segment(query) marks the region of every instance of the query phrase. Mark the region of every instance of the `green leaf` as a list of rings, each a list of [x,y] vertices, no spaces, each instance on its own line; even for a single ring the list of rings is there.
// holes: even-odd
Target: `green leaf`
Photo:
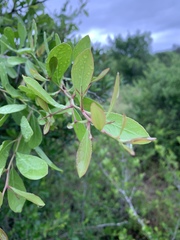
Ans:
[[[150,141],[154,140],[153,138],[152,140],[147,132],[139,123],[132,119],[127,117],[125,119],[123,115],[115,113],[111,113],[107,116],[106,120],[107,124],[104,127],[102,131],[103,132],[114,138],[123,143],[143,144],[149,143]],[[139,142],[138,140],[139,138]]]
[[[110,68],[107,68],[103,70],[97,77],[93,77],[92,82],[95,82],[100,80],[109,72]]]
[[[106,123],[106,117],[104,112],[101,107],[100,107],[94,103],[92,103],[91,106],[91,119],[93,124],[97,129],[101,131],[105,125]]]
[[[7,157],[8,159],[9,154],[12,144],[12,142],[8,140],[5,141],[4,140],[0,146],[0,178],[6,165]]]
[[[91,110],[91,104],[94,103],[101,108],[103,107],[99,104],[99,103],[92,99],[87,97],[84,97],[82,101],[83,109],[85,109],[85,110],[90,112]]]
[[[34,115],[35,114],[32,114],[29,121],[30,126],[34,134],[31,137],[28,143],[28,144],[30,148],[34,148],[38,146],[39,146],[42,141],[42,132],[40,127],[38,121]]]
[[[34,149],[41,159],[45,161],[52,169],[62,172],[62,169],[59,168],[51,161],[40,147],[37,147]]]
[[[73,51],[73,60],[75,60],[78,55],[86,49],[91,48],[91,42],[89,37],[88,35],[86,36],[79,41],[75,47]]]
[[[94,64],[93,57],[91,51],[91,49],[87,49],[85,50],[77,56],[73,65],[71,73],[73,85],[75,90],[76,90],[77,94],[83,97],[85,94],[88,88],[92,78],[94,70]]]
[[[33,131],[26,117],[24,115],[21,119],[20,128],[21,126],[21,132],[24,138],[25,142],[28,142],[31,138],[33,134]]]
[[[38,73],[37,70],[31,68],[29,71],[30,71],[30,73],[32,76],[33,77],[38,80],[43,82],[48,80],[45,79],[47,78],[45,78]]]
[[[51,76],[53,76],[56,69],[58,65],[58,59],[56,57],[52,57],[49,62],[49,67],[51,72]]]
[[[3,203],[3,195],[1,191],[0,194],[0,209]],[[1,239],[1,238],[0,237],[0,239]]]
[[[7,62],[9,65],[13,67],[14,66],[22,64],[26,62],[26,59],[22,57],[19,57],[15,56],[17,57],[11,56],[13,57],[8,57]]]
[[[82,121],[82,119],[78,112],[77,113],[76,109],[73,109],[73,119],[74,123],[73,127],[77,137],[80,142],[85,134],[86,130],[86,128],[84,124],[79,122],[80,121]]]
[[[3,126],[3,125],[9,116],[10,115],[1,115],[0,113],[0,127]]]
[[[56,45],[62,44],[61,43],[61,41],[59,36],[56,32],[55,34],[55,39]]]
[[[23,78],[29,89],[33,91],[34,94],[42,99],[46,102],[51,105],[59,108],[62,109],[64,108],[64,106],[58,103],[44,90],[38,82],[33,79],[32,78],[23,76]]]
[[[40,197],[39,197],[34,194],[27,192],[22,191],[13,187],[10,187],[14,192],[15,193],[20,196],[29,201],[41,207],[43,207],[45,204]]]
[[[3,240],[8,240],[8,238],[5,232],[0,228],[0,239]]]
[[[4,35],[7,37],[9,45],[13,48],[15,48],[15,44],[14,37],[15,39],[14,32],[11,27],[6,27],[4,30]]]
[[[17,213],[17,212],[21,212],[25,202],[25,199],[19,196],[10,189],[12,188],[8,188],[7,195],[8,193],[8,203],[11,210]],[[20,189],[20,190],[25,191],[26,191],[26,189],[22,180],[18,174],[14,169],[11,169],[10,174],[9,182],[9,186]]]
[[[72,49],[70,45],[66,43],[63,43],[53,48],[50,52],[46,61],[46,67],[48,75],[51,76],[53,81],[59,85],[64,74],[68,68],[71,62],[72,53]],[[57,59],[57,63],[56,61],[55,59]],[[53,64],[54,64],[54,68],[53,68]],[[53,60],[50,59],[54,58],[53,59]],[[53,70],[52,72],[52,68]]]
[[[119,95],[119,88],[120,80],[119,73],[117,73],[116,79],[113,92],[111,101],[109,109],[107,115],[111,112],[117,99]]]
[[[24,46],[25,40],[27,36],[27,31],[25,26],[23,22],[24,21],[19,20],[18,23],[18,34],[20,39],[20,43],[19,48],[22,48]]]
[[[0,74],[1,72],[0,76],[2,87],[5,87],[9,82],[7,74],[5,65],[2,63],[0,63]]]
[[[2,107],[0,107],[0,114],[9,114],[22,111],[23,110],[26,108],[26,105],[20,104],[8,104],[10,105],[6,105]]]
[[[18,98],[22,97],[21,92],[13,87],[12,85],[8,84],[6,84],[5,88],[9,95],[12,95],[10,96],[14,98]]]
[[[16,164],[18,169],[23,176],[29,179],[33,180],[37,180],[42,178],[48,174],[48,166],[46,162],[40,158],[35,156],[19,153],[17,151],[16,156]]]
[[[86,173],[90,163],[92,152],[92,142],[90,138],[90,134],[88,129],[87,129],[84,136],[83,137],[81,142],[80,142],[76,157],[76,161],[77,171],[80,178]]]
[[[37,37],[38,33],[37,26],[35,21],[34,18],[32,24],[31,37],[32,37],[31,48],[34,49],[36,48],[37,41]]]

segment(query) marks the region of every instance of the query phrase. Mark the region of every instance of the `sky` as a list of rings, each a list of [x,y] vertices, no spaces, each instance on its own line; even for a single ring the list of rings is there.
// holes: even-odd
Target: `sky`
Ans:
[[[79,26],[79,30],[78,34],[84,35],[89,34],[92,41],[95,42],[100,42],[104,44],[108,42],[106,37],[111,36],[111,38],[120,34],[121,36],[125,37],[129,34],[135,34],[138,29],[141,33],[146,32],[150,32],[153,40],[152,45],[152,52],[158,52],[171,49],[173,44],[180,45],[180,0],[110,0],[89,0],[85,8],[90,16],[87,17],[83,15],[78,18],[83,22]],[[48,12],[52,13],[55,11],[59,11],[65,1],[61,0],[47,0],[46,5]],[[72,7],[77,9],[78,5],[78,0],[71,0]]]

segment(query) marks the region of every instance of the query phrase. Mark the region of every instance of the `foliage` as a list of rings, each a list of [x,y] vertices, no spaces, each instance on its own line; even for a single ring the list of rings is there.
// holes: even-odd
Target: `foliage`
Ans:
[[[86,97],[89,87],[95,82],[100,80],[107,74],[108,70],[104,70],[98,77],[93,77],[94,69],[94,63],[89,36],[85,37],[74,46],[67,43],[61,43],[60,39],[57,35],[48,37],[44,33],[44,42],[38,45],[38,27],[33,19],[31,30],[29,36],[22,20],[19,19],[17,27],[14,26],[5,28],[0,40],[1,44],[1,62],[0,66],[1,72],[1,96],[2,100],[0,108],[1,138],[0,154],[1,160],[1,176],[5,183],[0,196],[2,206],[4,199],[6,191],[9,206],[11,210],[17,213],[21,212],[26,200],[27,200],[41,207],[45,205],[42,199],[26,190],[24,177],[30,180],[37,180],[41,179],[47,175],[49,167],[61,172],[61,169],[54,164],[39,146],[45,135],[52,131],[56,131],[56,127],[59,121],[64,118],[71,122],[67,126],[69,129],[74,128],[76,135],[80,142],[78,148],[76,158],[76,166],[79,177],[84,176],[89,166],[92,153],[93,126],[102,133],[116,140],[126,150],[133,154],[132,144],[143,144],[148,143],[153,140],[142,126],[135,121],[125,116],[112,112],[117,97],[119,93],[119,74],[117,74],[115,85],[109,110],[106,112],[100,104],[92,99]],[[48,39],[53,39],[55,46],[51,49]],[[71,67],[71,77],[65,77],[66,72]],[[39,51],[39,45],[41,49],[44,44],[44,51]],[[24,75],[18,70],[20,65]],[[42,135],[41,127],[44,130]],[[18,78],[18,83],[14,80]]]
[[[113,39],[109,39],[110,44],[109,55],[109,56],[111,60],[113,59],[112,69],[113,73],[118,71],[123,75],[123,79],[125,83],[129,83],[129,84],[133,83],[140,77],[144,75],[144,71],[148,69],[148,63],[151,59],[150,50],[151,40],[150,33],[143,33],[137,32],[136,34],[132,35],[129,34],[126,38],[124,38],[120,35],[117,36]]]

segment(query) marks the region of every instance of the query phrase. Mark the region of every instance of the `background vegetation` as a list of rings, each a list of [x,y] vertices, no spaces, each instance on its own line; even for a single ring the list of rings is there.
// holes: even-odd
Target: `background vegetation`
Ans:
[[[151,135],[157,138],[156,142],[145,147],[141,146],[136,149],[136,157],[131,157],[106,137],[97,135],[94,140],[94,151],[93,160],[86,176],[81,179],[78,178],[75,167],[75,154],[77,147],[77,141],[73,133],[66,129],[68,119],[62,118],[57,127],[56,131],[49,134],[43,141],[43,147],[50,158],[65,172],[50,171],[49,176],[41,181],[27,182],[28,190],[36,191],[46,203],[45,207],[39,208],[30,203],[26,204],[21,214],[13,213],[5,202],[1,209],[0,220],[0,226],[8,235],[10,239],[34,239],[38,240],[45,239],[62,239],[81,240],[100,239],[104,240],[117,239],[123,240],[144,239],[174,240],[180,238],[180,172],[179,168],[180,144],[180,100],[179,96],[180,82],[180,56],[178,46],[173,48],[172,51],[152,54],[150,50],[151,44],[151,37],[149,33],[138,32],[134,35],[128,35],[125,39],[118,35],[114,40],[110,39],[108,47],[94,46],[93,50],[97,71],[110,67],[111,71],[103,81],[97,82],[95,95],[93,86],[90,93],[96,100],[108,104],[109,98],[116,73],[121,72],[121,93],[116,106],[116,111],[124,113],[138,121],[146,128]],[[12,1],[13,5],[9,6],[8,1],[3,0],[0,4],[0,33],[4,33],[4,28],[10,26],[16,31],[18,18],[21,17],[29,30],[33,18],[36,22],[39,30],[38,44],[41,45],[44,31],[50,33],[54,31],[58,33],[62,41],[71,37],[76,42],[75,33],[78,33],[78,28],[74,21],[82,14],[86,14],[86,2],[80,1],[78,9],[69,12],[70,4],[68,0],[62,7],[60,13],[50,17],[44,10],[44,1],[32,0],[20,1],[16,0]],[[17,86],[24,69],[17,69],[17,76],[10,76],[15,88]],[[13,134],[10,129],[0,129],[0,144],[5,139],[1,139],[1,131],[7,131],[7,134]],[[0,94],[0,105],[4,104]]]

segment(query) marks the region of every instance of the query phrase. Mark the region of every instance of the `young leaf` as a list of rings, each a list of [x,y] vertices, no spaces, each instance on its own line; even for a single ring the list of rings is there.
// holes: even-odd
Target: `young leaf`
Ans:
[[[119,95],[119,88],[120,80],[119,73],[117,73],[116,79],[113,92],[111,101],[109,109],[107,115],[111,112],[117,99]]]
[[[27,200],[41,207],[43,207],[45,204],[40,197],[39,197],[34,194],[27,192],[22,191],[13,187],[10,187],[11,190],[13,190],[13,192]]]
[[[110,68],[107,68],[103,70],[97,77],[93,77],[92,82],[95,82],[100,80],[109,72]]]
[[[0,107],[0,114],[9,114],[22,111],[23,110],[26,108],[26,105],[20,104],[9,104],[7,105],[6,105],[2,107]]]
[[[104,112],[101,107],[100,107],[94,103],[92,103],[91,106],[91,119],[93,124],[97,129],[101,131],[105,125],[106,123],[106,117]]]
[[[37,147],[34,149],[41,159],[45,161],[52,169],[62,172],[62,169],[59,168],[51,161],[40,147]]]
[[[126,117],[126,122],[124,126],[123,125],[124,119],[124,116],[120,114],[114,113],[110,113],[107,117],[106,121],[107,123],[104,127],[102,131],[103,132],[114,138],[123,143],[129,143],[127,142],[133,143],[133,139],[142,138],[144,139],[143,143],[141,142],[138,143],[140,144],[145,144],[151,142],[147,139],[150,139],[150,137],[146,130],[137,122],[134,120],[130,118]],[[122,130],[122,125],[123,127],[123,129]]]
[[[8,140],[7,140],[3,142],[2,143],[0,146],[0,178],[6,165],[7,157],[8,159],[10,149],[12,145],[12,142]]]
[[[76,90],[77,94],[81,94],[79,95],[81,96],[85,95],[86,90],[87,90],[92,78],[94,70],[94,64],[93,57],[91,51],[91,49],[87,49],[85,50],[77,56],[74,62],[71,73],[73,85],[75,90]]]
[[[34,94],[42,99],[46,102],[51,105],[59,108],[62,109],[64,108],[64,106],[58,103],[44,90],[38,82],[33,79],[32,78],[23,76],[23,78],[29,89],[33,91]]]
[[[77,113],[76,109],[73,109],[73,114],[74,112],[73,117],[73,119],[71,119],[75,122],[73,126],[74,130],[79,141],[81,141],[84,135],[85,135],[86,129],[85,125],[82,123],[81,123],[77,121],[82,121],[82,119],[78,112]]]
[[[35,114],[32,114],[29,121],[30,126],[32,129],[34,134],[31,137],[28,143],[28,144],[30,148],[34,148],[38,146],[39,146],[42,141],[42,132],[38,122],[35,116],[33,115]]]
[[[21,126],[21,132],[24,138],[25,142],[28,142],[31,138],[33,134],[33,131],[26,117],[24,115],[21,119],[20,128]]]
[[[12,211],[17,212],[21,212],[25,202],[25,199],[21,197],[16,195],[9,187],[7,192],[8,196],[8,201],[9,207],[10,207]],[[9,182],[9,186],[20,189],[20,190],[25,191],[26,191],[26,189],[22,180],[18,174],[14,169],[11,169],[10,174]]]
[[[79,41],[75,47],[73,51],[73,60],[75,60],[78,55],[86,49],[89,48],[90,50],[91,46],[91,42],[89,37],[88,35],[86,36]]]
[[[59,36],[56,32],[55,34],[55,39],[56,45],[62,44],[61,43],[61,41]]]
[[[92,142],[89,135],[89,130],[87,129],[84,136],[83,137],[79,145],[79,146],[76,157],[76,163],[78,175],[81,178],[86,173],[89,166],[90,160],[91,160],[92,150]]]
[[[35,156],[19,153],[17,151],[16,156],[16,164],[18,169],[23,176],[29,179],[33,180],[37,180],[42,178],[48,174],[48,166],[46,162],[40,158]]]
[[[66,43],[63,43],[53,48],[48,55],[48,57],[46,61],[46,67],[48,75],[51,76],[53,81],[59,85],[64,74],[68,68],[71,62],[72,53],[72,49],[70,45]],[[53,68],[53,63],[55,65]],[[51,60],[54,59],[53,61]],[[52,70],[53,69],[53,72]]]

